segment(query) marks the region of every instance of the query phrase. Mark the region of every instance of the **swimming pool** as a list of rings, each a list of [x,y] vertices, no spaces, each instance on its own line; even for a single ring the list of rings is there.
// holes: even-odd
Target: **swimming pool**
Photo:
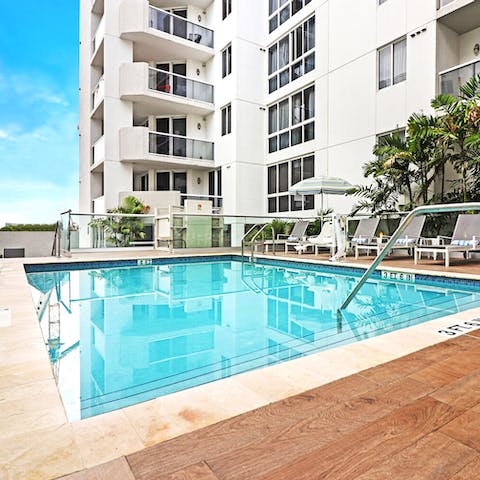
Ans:
[[[27,274],[61,395],[70,420],[90,417],[204,383],[367,338],[475,307],[480,305],[479,282],[422,276],[408,277],[402,282],[382,279],[380,271],[362,288],[339,322],[336,311],[362,273],[361,269],[284,261],[260,260],[254,266],[233,256],[115,262],[27,266]]]

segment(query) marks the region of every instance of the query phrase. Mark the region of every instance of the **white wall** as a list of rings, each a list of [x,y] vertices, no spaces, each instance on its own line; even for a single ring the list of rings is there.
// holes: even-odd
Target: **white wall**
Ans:
[[[16,248],[25,248],[25,257],[42,257],[51,256],[55,232],[16,232],[0,231],[0,256],[4,255],[4,249]]]

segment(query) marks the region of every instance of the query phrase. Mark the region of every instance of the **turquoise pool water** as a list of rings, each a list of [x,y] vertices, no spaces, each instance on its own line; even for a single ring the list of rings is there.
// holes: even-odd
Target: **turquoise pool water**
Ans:
[[[339,322],[336,311],[358,279],[359,271],[295,265],[284,262],[251,264],[229,259],[142,266],[95,268],[90,264],[63,270],[28,273],[35,303],[44,303],[38,307],[40,322],[65,406],[70,420],[88,417],[249,370],[273,364],[409,326],[431,319],[479,306],[478,285],[417,277],[415,284],[374,279],[365,285]]]

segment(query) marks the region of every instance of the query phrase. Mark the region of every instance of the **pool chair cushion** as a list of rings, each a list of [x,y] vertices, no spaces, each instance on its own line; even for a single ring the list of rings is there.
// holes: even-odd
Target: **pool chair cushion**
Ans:
[[[287,239],[288,242],[296,242],[300,241],[300,238],[296,236],[289,236]]]
[[[395,243],[398,245],[410,245],[415,243],[416,239],[412,238],[398,238]]]
[[[456,246],[469,246],[474,247],[476,243],[474,240],[453,240],[451,243],[451,245]]]
[[[352,242],[357,243],[367,243],[371,240],[368,238],[356,237],[352,239]]]

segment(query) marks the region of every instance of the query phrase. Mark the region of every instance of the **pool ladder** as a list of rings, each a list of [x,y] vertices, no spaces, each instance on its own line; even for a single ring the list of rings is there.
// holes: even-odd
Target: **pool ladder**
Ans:
[[[480,202],[470,202],[472,203],[454,204],[448,204],[417,207],[408,214],[391,237],[384,248],[372,263],[337,311],[337,322],[341,329],[343,314],[343,310],[345,310],[362,287],[370,277],[374,271],[391,250],[393,246],[404,231],[415,217],[435,213],[465,212],[472,211],[480,211]]]
[[[271,223],[264,223],[262,224],[255,224],[246,232],[242,238],[241,243],[241,250],[242,262],[244,261],[245,247],[246,239],[256,228],[260,228],[253,236],[251,240],[251,247],[250,262],[254,264],[255,258],[254,254],[255,252],[255,241],[260,234],[265,231],[266,227],[271,227],[272,235],[272,251],[275,256],[275,231]]]

